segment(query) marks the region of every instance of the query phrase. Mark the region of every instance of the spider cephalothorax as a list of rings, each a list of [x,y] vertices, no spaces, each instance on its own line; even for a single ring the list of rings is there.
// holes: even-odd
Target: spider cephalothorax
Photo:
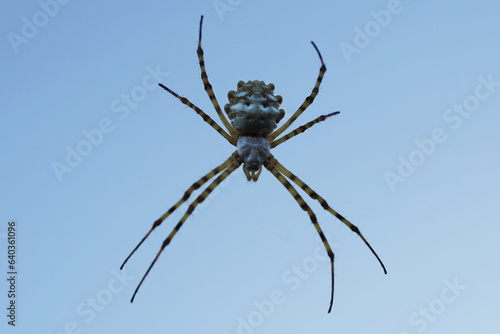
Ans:
[[[274,94],[275,85],[271,83],[267,85],[262,81],[255,80],[246,82],[239,81],[237,87],[237,91],[230,91],[228,94],[229,103],[223,107],[228,116],[232,127],[240,135],[249,135],[262,137],[266,137],[276,129],[278,122],[285,116],[285,110],[278,109],[282,101],[282,97]]]
[[[156,227],[160,225],[166,218],[188,200],[192,193],[214,177],[216,177],[205,189],[189,206],[186,212],[162,244],[160,249],[141,280],[132,297],[132,302],[144,280],[163,251],[198,205],[203,202],[220,183],[239,167],[243,164],[243,170],[249,181],[257,181],[263,166],[281,183],[297,202],[302,210],[306,211],[324,245],[330,260],[332,276],[331,281],[330,313],[333,303],[334,279],[334,254],[312,210],[289,181],[295,184],[314,200],[318,201],[322,207],[342,222],[360,237],[375,256],[386,273],[383,263],[357,227],[336,211],[320,196],[295,175],[287,169],[271,154],[270,150],[297,135],[302,133],[314,125],[338,113],[334,112],[321,116],[295,129],[277,139],[307,108],[314,100],[318,93],[320,84],[326,70],[321,54],[315,44],[311,42],[318,55],[321,62],[321,66],[316,83],[311,93],[294,113],[282,126],[277,129],[277,124],[283,118],[285,111],[278,109],[283,99],[278,95],[274,96],[274,85],[258,81],[239,82],[237,91],[230,91],[228,95],[229,102],[224,108],[230,120],[225,117],[216,98],[205,69],[203,50],[201,46],[203,15],[200,21],[198,47],[197,53],[201,71],[201,77],[206,91],[226,131],[209,116],[186,98],[179,95],[161,83],[159,85],[194,111],[232,145],[237,148],[228,159],[205,175],[188,188],[182,198],[158,219],[122,264],[121,269],[132,255],[141,245]]]
[[[237,138],[237,151],[244,163],[243,169],[248,180],[257,181],[262,169],[262,166],[268,158],[270,154],[270,145],[269,140],[265,137],[241,135]]]

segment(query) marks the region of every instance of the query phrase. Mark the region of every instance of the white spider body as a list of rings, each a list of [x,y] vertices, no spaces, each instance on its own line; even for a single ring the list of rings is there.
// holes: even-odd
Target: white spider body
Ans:
[[[144,280],[163,251],[196,208],[201,203],[232,173],[242,165],[248,181],[257,181],[263,168],[267,169],[286,189],[303,211],[307,213],[323,243],[330,260],[331,270],[331,292],[329,313],[333,304],[334,278],[334,254],[321,228],[313,211],[290,182],[302,189],[310,198],[317,201],[326,210],[342,222],[361,238],[377,259],[386,274],[383,263],[357,227],[336,211],[317,193],[284,166],[270,153],[271,149],[330,117],[340,112],[334,112],[320,116],[313,120],[278,138],[311,104],[317,95],[326,67],[319,51],[315,44],[311,42],[319,57],[321,65],[315,85],[310,94],[286,122],[277,129],[277,125],[284,116],[286,111],[279,109],[283,97],[274,94],[274,87],[272,83],[266,85],[263,81],[238,82],[237,91],[230,91],[228,95],[229,103],[223,107],[229,119],[225,116],[218,102],[206,72],[203,51],[201,44],[203,15],[200,20],[198,47],[197,52],[204,88],[223,124],[222,128],[212,118],[186,98],[179,95],[159,82],[161,87],[197,113],[209,125],[231,144],[237,148],[229,158],[206,174],[187,189],[182,198],[155,221],[150,229],[125,260],[120,268],[122,269],[128,260],[152,232],[156,228],[176,210],[189,199],[192,193],[213,179],[188,207],[185,213],[163,242],[160,249],[135,290],[131,300],[132,302]]]
[[[240,135],[237,140],[237,150],[239,155],[244,163],[244,170],[248,177],[248,172],[252,173],[252,179],[256,180],[264,163],[268,159],[270,152],[270,143],[267,137],[263,137]],[[257,175],[254,173],[258,171]]]
[[[275,86],[271,83],[267,85],[262,81],[255,80],[246,82],[239,81],[237,85],[237,91],[230,91],[228,94],[229,103],[223,107],[228,116],[231,124],[238,135],[250,135],[262,137],[266,137],[272,133],[276,128],[278,123],[285,115],[285,110],[278,109],[282,101],[282,97],[278,95],[274,96],[274,90]]]

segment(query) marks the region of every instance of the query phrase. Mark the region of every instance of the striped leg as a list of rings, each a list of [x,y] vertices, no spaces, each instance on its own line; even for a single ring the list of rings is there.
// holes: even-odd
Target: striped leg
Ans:
[[[204,88],[208,95],[219,117],[231,136],[234,138],[238,138],[238,135],[228,121],[223,113],[214,93],[212,86],[209,81],[206,71],[204,59],[204,54],[203,50],[201,46],[202,34],[202,30],[203,16],[201,16],[200,22],[199,35],[199,39],[197,53],[199,61],[201,72],[201,77],[203,82]]]
[[[186,98],[179,95],[167,87],[160,83],[158,85],[167,91],[182,102],[182,103],[186,105],[195,111],[198,115],[202,117],[205,122],[207,123],[226,139],[233,145],[236,146],[236,139],[232,137],[225,131],[209,116],[198,107],[192,103]]]
[[[164,214],[160,218],[156,220],[151,228],[129,255],[125,260],[120,268],[121,270],[129,259],[142,244],[152,232],[155,228],[159,226],[166,218],[178,208],[186,201],[188,200],[193,191],[197,190],[202,186],[208,181],[215,176],[225,169],[239,157],[236,150],[224,163],[218,166],[197,181],[184,193],[183,197]]]
[[[321,82],[326,71],[326,67],[323,60],[318,48],[317,47],[314,42],[311,42],[313,46],[317,52],[321,62],[321,66],[319,74],[315,85],[311,93],[305,100],[296,112],[279,128],[272,133],[268,138],[271,143],[273,141],[282,133],[301,115],[314,100],[318,93]]]
[[[314,125],[325,120],[330,117],[340,113],[337,111],[332,113],[325,115],[320,116],[312,121],[309,122],[304,125],[303,125],[292,131],[286,135],[274,141],[269,145],[271,149],[275,147],[293,137],[301,133],[302,133]]]
[[[187,219],[194,211],[198,204],[202,203],[216,187],[242,164],[242,159],[238,155],[231,163],[190,205],[184,215],[168,236],[163,242],[161,247],[159,251],[138,285],[132,297],[131,302],[133,302],[134,298],[143,282],[164,249],[168,245]]]
[[[295,189],[278,170],[268,158],[264,164],[265,168],[269,170],[280,182],[288,191],[294,198],[302,209],[308,213],[311,221],[320,237],[325,247],[331,263],[332,281],[331,296],[330,305],[328,311],[330,313],[333,305],[334,287],[334,254],[320,226],[314,213],[311,209]]]
[[[269,161],[284,175],[292,181],[308,194],[311,198],[316,200],[320,203],[322,207],[333,215],[341,221],[346,225],[361,238],[371,251],[377,259],[382,267],[385,274],[387,274],[386,268],[377,254],[368,242],[361,233],[358,227],[353,224],[329,206],[325,199],[320,196],[295,175],[288,170],[275,159],[271,154],[269,157]]]

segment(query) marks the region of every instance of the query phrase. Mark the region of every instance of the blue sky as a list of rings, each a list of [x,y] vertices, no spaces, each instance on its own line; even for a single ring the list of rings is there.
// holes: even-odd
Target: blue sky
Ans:
[[[1,148],[2,156],[0,228],[2,333],[199,333],[385,333],[498,333],[498,246],[499,159],[500,52],[497,2],[414,1],[194,1],[182,3],[159,1],[123,1],[93,2],[44,0],[2,4],[1,43]],[[335,299],[332,314],[327,314],[330,291],[330,268],[318,237],[308,217],[274,177],[265,170],[256,184],[247,182],[240,168],[197,209],[157,262],[132,305],[129,299],[167,234],[182,215],[186,205],[164,222],[120,272],[122,261],[159,216],[175,203],[192,183],[226,159],[235,150],[192,111],[155,85],[160,81],[217,119],[201,82],[196,53],[199,17],[205,14],[203,42],[208,75],[221,105],[239,80],[260,80],[276,84],[275,93],[284,97],[282,106],[290,116],[312,89],[321,63],[309,41],[317,43],[328,69],[316,101],[297,121],[297,126],[337,109],[342,113],[272,150],[275,157],[327,200],[337,210],[357,225],[383,260],[389,273],[385,276],[377,262],[358,237],[304,194],[330,241],[336,256]],[[16,329],[7,324],[7,222],[17,222],[17,270]]]

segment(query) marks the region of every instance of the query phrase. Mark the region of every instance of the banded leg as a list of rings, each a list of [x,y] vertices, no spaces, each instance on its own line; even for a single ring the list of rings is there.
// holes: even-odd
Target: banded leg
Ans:
[[[332,282],[331,295],[330,305],[328,311],[330,313],[333,305],[334,287],[334,254],[321,228],[313,211],[312,210],[298,193],[296,190],[277,169],[272,162],[268,159],[264,164],[265,168],[269,170],[279,181],[288,191],[294,198],[301,208],[303,210],[307,212],[311,220],[325,247],[331,263]]]
[[[332,113],[325,115],[320,116],[312,121],[309,122],[304,125],[303,125],[292,131],[286,135],[274,141],[269,145],[271,149],[275,147],[293,137],[301,133],[302,133],[314,125],[325,120],[330,117],[340,113],[337,111]]]
[[[168,236],[163,242],[161,247],[156,256],[147,270],[136,289],[132,297],[131,302],[133,302],[134,298],[146,277],[149,273],[152,268],[162,252],[168,245],[187,219],[194,211],[198,204],[202,203],[216,187],[242,164],[242,159],[238,155],[231,163],[190,205],[184,215],[171,232]]]
[[[203,16],[201,16],[200,22],[199,35],[199,39],[197,53],[199,61],[201,72],[201,78],[203,82],[204,88],[208,95],[219,117],[231,136],[236,139],[238,135],[225,117],[217,100],[211,84],[210,83],[206,71],[204,59],[204,54],[203,50],[201,46],[202,34],[202,30]]]
[[[232,137],[225,131],[209,116],[198,107],[191,102],[186,98],[179,95],[167,87],[160,83],[158,85],[167,91],[182,102],[182,103],[186,105],[195,111],[198,115],[202,117],[205,122],[207,123],[233,145],[236,146],[236,139]]]
[[[366,245],[377,259],[381,266],[385,274],[387,274],[386,268],[381,260],[377,254],[368,242],[361,233],[358,227],[353,224],[329,206],[325,199],[324,199],[314,191],[301,180],[277,161],[270,153],[268,160],[284,175],[297,185],[309,195],[312,199],[316,200],[320,203],[323,208],[329,212],[346,225],[363,240]]]
[[[317,52],[321,62],[321,66],[316,83],[311,93],[305,100],[296,112],[279,128],[272,133],[268,138],[271,143],[273,141],[282,133],[301,115],[314,100],[318,93],[321,82],[326,71],[326,67],[324,63],[323,59],[317,47],[314,42],[311,42],[313,46]]]
[[[151,228],[142,239],[125,260],[120,268],[121,270],[129,259],[142,244],[152,232],[155,228],[159,226],[164,220],[178,208],[186,201],[188,200],[191,194],[202,186],[208,181],[215,176],[225,169],[239,157],[236,150],[226,161],[212,170],[197,181],[184,193],[183,197],[164,214],[160,218],[156,220]]]

